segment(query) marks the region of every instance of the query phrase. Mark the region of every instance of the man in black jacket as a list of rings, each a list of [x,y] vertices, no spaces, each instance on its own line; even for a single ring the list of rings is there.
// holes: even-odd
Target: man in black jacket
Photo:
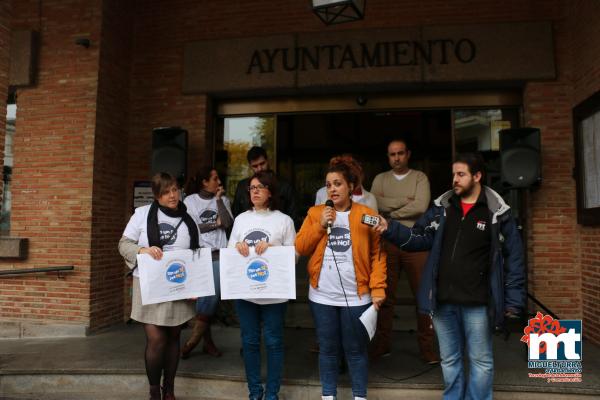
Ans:
[[[279,193],[280,199],[280,210],[292,218],[297,229],[301,223],[298,219],[295,193],[292,187],[288,182],[278,179]],[[233,216],[235,217],[250,208],[250,203],[248,194],[249,178],[246,178],[238,182],[232,207]],[[254,146],[247,152],[247,158],[250,169],[255,173],[263,171],[270,171],[270,167],[267,154],[264,148],[258,146]]]
[[[509,207],[495,191],[481,184],[484,171],[483,158],[478,154],[470,153],[458,156],[453,165],[453,189],[436,199],[433,206],[416,222],[412,229],[393,221],[383,221],[375,229],[383,233],[383,237],[405,250],[418,251],[430,249],[430,253],[419,289],[418,300],[419,311],[431,314],[439,344],[445,386],[444,399],[492,399],[493,371],[492,333],[495,327],[501,326],[505,316],[513,316],[523,310],[525,302],[523,252],[520,236]],[[469,361],[469,378],[465,377],[463,362],[463,350]]]

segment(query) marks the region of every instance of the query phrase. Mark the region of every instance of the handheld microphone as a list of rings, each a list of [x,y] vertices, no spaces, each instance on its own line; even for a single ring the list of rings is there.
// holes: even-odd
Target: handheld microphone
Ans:
[[[333,221],[329,220],[327,222],[327,235],[329,235],[331,234],[332,222]],[[329,199],[325,202],[325,206],[329,207],[334,208],[334,204],[332,200],[330,199]]]

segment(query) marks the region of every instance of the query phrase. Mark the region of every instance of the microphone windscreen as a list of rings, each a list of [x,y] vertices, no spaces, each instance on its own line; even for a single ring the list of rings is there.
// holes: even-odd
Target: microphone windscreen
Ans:
[[[326,206],[331,207],[333,208],[334,206],[334,204],[332,200],[330,199],[328,199],[325,203]]]

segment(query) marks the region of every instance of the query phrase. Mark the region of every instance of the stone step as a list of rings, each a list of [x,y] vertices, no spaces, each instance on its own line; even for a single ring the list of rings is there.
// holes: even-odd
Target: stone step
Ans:
[[[0,376],[0,400],[128,400],[134,398],[145,398],[147,391],[146,376],[139,374],[67,374],[12,374]],[[183,376],[176,379],[176,393],[179,400],[235,400],[247,398],[246,384],[243,380],[227,378],[217,379]],[[442,390],[435,387],[440,385],[408,385],[401,387],[380,384],[369,387],[368,399],[379,400],[400,398],[419,400],[436,400],[441,398]],[[594,396],[574,393],[565,394],[530,392],[527,388],[516,387],[510,391],[495,391],[494,396],[496,400],[591,400]],[[280,400],[301,400],[318,399],[320,395],[320,386],[317,382],[283,381],[280,396]],[[348,386],[338,388],[338,399],[351,399],[351,391]]]

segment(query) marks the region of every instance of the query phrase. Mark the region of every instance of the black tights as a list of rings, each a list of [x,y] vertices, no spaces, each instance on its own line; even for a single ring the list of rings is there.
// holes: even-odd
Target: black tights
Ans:
[[[180,335],[182,326],[177,326],[171,327],[146,324],[144,326],[146,337],[145,362],[146,370],[150,385],[160,385],[161,376],[164,370],[164,378],[163,385],[166,387],[173,387],[180,355]]]

